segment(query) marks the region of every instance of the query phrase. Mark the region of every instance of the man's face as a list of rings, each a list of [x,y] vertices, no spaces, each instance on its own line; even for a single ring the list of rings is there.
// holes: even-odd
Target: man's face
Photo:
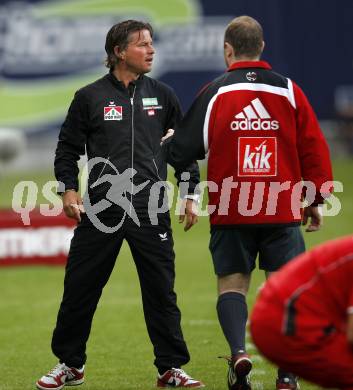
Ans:
[[[123,52],[124,60],[126,65],[129,70],[133,72],[138,74],[142,74],[150,72],[152,67],[153,57],[155,52],[154,48],[152,44],[152,39],[149,30],[142,30],[131,33],[129,37],[129,44]]]

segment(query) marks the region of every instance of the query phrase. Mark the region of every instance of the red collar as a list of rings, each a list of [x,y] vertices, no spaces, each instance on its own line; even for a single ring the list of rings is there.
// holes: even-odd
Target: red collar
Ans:
[[[240,61],[232,64],[227,70],[228,71],[230,71],[241,68],[255,68],[272,69],[270,65],[265,61]]]

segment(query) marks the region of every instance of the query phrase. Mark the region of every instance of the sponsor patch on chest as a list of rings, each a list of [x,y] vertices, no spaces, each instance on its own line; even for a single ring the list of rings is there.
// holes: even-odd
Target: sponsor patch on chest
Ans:
[[[106,121],[110,121],[114,120],[119,121],[117,120],[122,120],[123,116],[123,111],[122,106],[116,106],[114,102],[110,102],[109,106],[108,107],[104,107],[104,120]]]
[[[238,176],[277,176],[277,141],[276,137],[238,137]]]
[[[155,97],[151,98],[142,98],[143,110],[147,110],[147,114],[150,116],[154,116],[155,114],[155,110],[160,110],[163,108],[160,104],[159,106],[158,99]]]

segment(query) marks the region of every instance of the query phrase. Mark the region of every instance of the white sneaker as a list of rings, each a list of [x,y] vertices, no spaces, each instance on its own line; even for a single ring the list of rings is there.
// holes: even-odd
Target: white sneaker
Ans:
[[[65,385],[70,386],[79,385],[84,382],[84,365],[79,369],[73,367],[71,368],[65,365],[65,363],[59,363],[51,370],[45,375],[40,378],[36,383],[36,387],[41,390],[58,390],[62,389]]]
[[[157,380],[157,387],[162,388],[169,387],[174,388],[178,387],[191,388],[200,388],[205,386],[201,381],[194,379],[190,376],[182,369],[172,368],[164,373],[163,375],[158,375]]]

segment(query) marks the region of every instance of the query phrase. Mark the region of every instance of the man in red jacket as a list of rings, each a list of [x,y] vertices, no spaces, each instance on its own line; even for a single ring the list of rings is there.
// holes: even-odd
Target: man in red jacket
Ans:
[[[253,310],[250,323],[253,340],[261,352],[268,358],[286,370],[290,370],[300,376],[321,386],[349,390],[353,390],[353,236],[351,236],[332,241],[319,246],[291,262],[270,278],[262,289]]]
[[[233,355],[229,360],[228,384],[231,390],[251,388],[247,375],[251,369],[252,363],[245,349],[245,328],[247,320],[246,296],[257,255],[259,255],[259,267],[268,273],[276,271],[294,257],[304,251],[304,242],[299,226],[310,221],[307,231],[318,231],[322,222],[318,206],[330,192],[332,173],[328,147],[319,127],[315,114],[302,90],[292,80],[272,71],[268,63],[260,60],[264,45],[262,28],[256,20],[245,15],[234,19],[226,29],[224,43],[224,55],[228,70],[208,85],[201,91],[173,136],[164,142],[170,164],[182,168],[195,159],[203,159],[208,152],[209,209],[211,226],[210,248],[218,281],[218,296],[217,310],[220,323]],[[297,389],[296,377],[280,369],[276,386],[278,390]],[[302,213],[301,204],[303,194],[310,205]]]

